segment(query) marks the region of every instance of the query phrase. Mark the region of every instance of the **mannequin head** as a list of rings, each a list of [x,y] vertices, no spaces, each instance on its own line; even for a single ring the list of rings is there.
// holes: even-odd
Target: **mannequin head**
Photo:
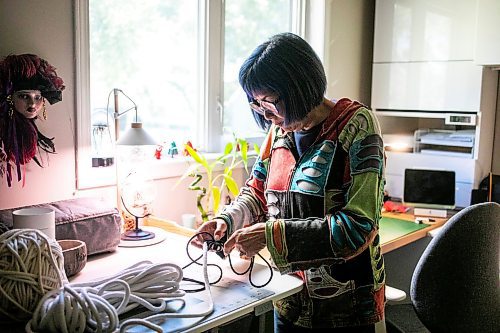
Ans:
[[[15,111],[19,112],[20,114],[29,119],[37,117],[40,113],[45,107],[45,101],[39,90],[21,90],[13,93],[12,95],[12,99],[14,106]]]
[[[36,155],[42,150],[49,153],[55,153],[53,138],[49,138],[40,133],[35,122],[41,115],[43,119],[47,118],[45,105],[47,100],[51,105],[62,100],[63,81],[56,73],[55,68],[45,60],[33,54],[22,54],[20,55],[10,55],[0,60],[0,177],[6,175],[9,186],[11,185],[12,173],[17,172],[18,180],[21,180],[21,166],[34,159],[37,164],[42,165]]]

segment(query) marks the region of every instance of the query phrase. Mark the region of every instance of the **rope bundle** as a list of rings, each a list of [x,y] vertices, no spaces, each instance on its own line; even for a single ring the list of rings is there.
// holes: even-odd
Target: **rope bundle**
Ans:
[[[31,317],[38,303],[47,292],[61,287],[68,281],[64,271],[64,261],[61,247],[56,241],[49,238],[39,230],[31,229],[12,229],[0,235],[0,318],[5,317],[15,321],[26,321]]]
[[[0,235],[0,321],[4,315],[12,320],[25,322],[31,318],[26,327],[27,332],[123,332],[133,326],[140,325],[157,332],[163,332],[162,328],[154,323],[169,318],[200,318],[182,329],[196,325],[202,319],[213,312],[214,308],[207,271],[207,261],[208,243],[203,243],[203,253],[196,261],[203,257],[203,267],[204,279],[202,283],[209,296],[207,309],[196,313],[167,312],[167,302],[174,300],[181,304],[177,311],[185,307],[185,291],[180,289],[180,284],[183,279],[183,271],[178,265],[166,263],[156,264],[149,262],[140,262],[113,276],[95,282],[76,284],[69,284],[64,271],[64,260],[61,247],[57,242],[46,237],[42,232],[32,229],[14,229]],[[138,314],[136,310],[133,318],[122,320],[118,317],[138,308],[143,307],[148,311]]]
[[[27,332],[37,331],[52,332],[114,332],[118,331],[123,332],[130,326],[141,325],[158,332],[163,332],[161,327],[152,322],[174,317],[192,318],[197,317],[203,317],[213,312],[213,303],[210,296],[210,302],[207,310],[200,313],[177,313],[163,312],[167,306],[167,299],[185,301],[181,298],[186,293],[178,288],[183,276],[181,268],[174,264],[153,264],[149,262],[140,262],[114,276],[96,282],[77,284],[68,284],[61,288],[47,293],[41,301],[36,309],[32,319],[25,328]],[[132,318],[120,322],[118,316],[137,308],[138,306],[142,306],[154,314],[142,319],[138,318]],[[206,257],[207,249],[205,245],[204,252],[204,270],[205,286],[210,294],[206,267]]]

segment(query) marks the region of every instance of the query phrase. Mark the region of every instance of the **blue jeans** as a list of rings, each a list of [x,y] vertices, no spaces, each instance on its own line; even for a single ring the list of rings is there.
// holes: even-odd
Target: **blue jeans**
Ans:
[[[274,333],[317,333],[322,332],[345,333],[375,333],[375,326],[374,324],[363,326],[351,327],[329,328],[318,328],[314,329],[297,326],[288,320],[282,317],[274,310]]]

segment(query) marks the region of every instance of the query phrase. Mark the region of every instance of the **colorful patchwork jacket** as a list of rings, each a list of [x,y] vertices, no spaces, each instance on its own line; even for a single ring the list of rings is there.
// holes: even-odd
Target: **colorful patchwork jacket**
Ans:
[[[283,316],[297,325],[311,328],[356,326],[374,323],[383,319],[385,274],[378,233],[378,223],[383,202],[384,172],[383,146],[377,121],[370,110],[357,102],[345,98],[338,101],[325,121],[315,142],[299,159],[292,134],[274,126],[270,129],[250,177],[234,202],[226,207],[219,217],[224,219],[228,225],[230,234],[236,229],[252,223],[266,222],[266,242],[273,261],[281,273],[296,273],[304,279],[305,287],[301,292],[274,303],[277,311]]]

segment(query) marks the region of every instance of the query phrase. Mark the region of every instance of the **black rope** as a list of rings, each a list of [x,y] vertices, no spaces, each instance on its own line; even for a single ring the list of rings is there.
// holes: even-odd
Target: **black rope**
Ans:
[[[224,258],[223,249],[224,241],[216,241],[213,236],[213,235],[207,232],[199,232],[192,236],[188,241],[186,245],[186,252],[191,262],[183,267],[182,268],[183,270],[193,264],[196,264],[202,266],[202,264],[198,262],[204,255],[201,255],[194,260],[189,251],[189,245],[194,238],[203,235],[208,236],[204,240],[207,244],[208,250],[216,252],[222,258]],[[254,256],[250,260],[250,264],[243,272],[239,272],[234,269],[230,256],[228,256],[231,269],[237,275],[243,275],[249,272],[249,283],[256,288],[261,288],[269,284],[273,276],[273,270],[269,262],[263,258],[261,254],[257,253],[258,256],[265,262],[269,269],[270,275],[267,281],[260,285],[256,285],[252,280],[252,275],[254,264]],[[211,285],[218,283],[222,278],[222,268],[215,264],[209,264],[207,265],[217,267],[220,273],[219,277],[214,281],[208,283]],[[204,282],[189,278],[184,277],[182,280],[198,284],[204,285]],[[185,290],[186,293],[203,291],[205,287],[202,288]]]
[[[213,251],[220,250],[222,249],[217,243],[211,234],[207,232],[201,232],[192,236],[188,241],[186,245],[186,252],[191,262],[181,268],[184,269],[194,264],[201,266],[204,264],[198,262],[203,256],[203,254],[198,257],[194,260],[189,251],[189,245],[193,239],[199,235],[204,234],[208,235],[211,239],[206,240],[208,250]],[[185,277],[183,277],[183,281],[186,281],[202,285],[203,287],[196,289],[187,289],[189,290],[183,289],[187,293],[192,293],[201,291],[205,290],[205,282]],[[215,264],[206,264],[209,266],[216,267],[219,271],[219,277],[215,281],[211,282],[209,280],[209,285],[213,285],[219,282],[222,278],[223,273],[221,267]]]

